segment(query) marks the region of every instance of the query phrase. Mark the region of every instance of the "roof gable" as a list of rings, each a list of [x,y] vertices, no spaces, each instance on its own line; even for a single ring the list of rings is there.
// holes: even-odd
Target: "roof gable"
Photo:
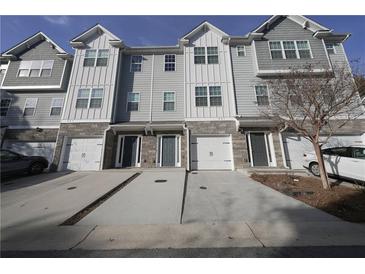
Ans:
[[[209,30],[210,30],[222,37],[228,37],[229,35],[220,29],[213,25],[207,21],[204,21],[188,33],[183,36],[180,40],[188,40],[196,35],[197,33],[202,32]]]

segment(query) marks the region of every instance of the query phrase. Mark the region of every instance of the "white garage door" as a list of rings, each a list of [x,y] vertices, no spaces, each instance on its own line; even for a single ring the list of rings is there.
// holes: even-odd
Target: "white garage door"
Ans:
[[[18,141],[4,140],[3,147],[4,149],[8,149],[15,152],[28,156],[41,156],[45,157],[48,161],[50,163],[51,163],[53,159],[53,155],[55,146],[55,142],[22,142]]]
[[[309,152],[314,151],[313,146],[310,141],[298,135],[285,133],[286,134],[282,134],[283,145],[285,154],[286,162],[287,166],[292,169],[303,169],[303,154]],[[342,136],[338,135],[339,136],[333,136],[329,139],[327,144],[323,146],[323,148],[330,147],[342,146],[346,146],[358,144],[365,144],[364,139],[365,135]],[[325,137],[320,138],[324,139]]]
[[[232,142],[230,136],[191,136],[191,168],[194,170],[233,170],[232,149]]]
[[[99,170],[101,159],[103,140],[102,138],[67,138],[64,150],[63,163],[62,170]]]

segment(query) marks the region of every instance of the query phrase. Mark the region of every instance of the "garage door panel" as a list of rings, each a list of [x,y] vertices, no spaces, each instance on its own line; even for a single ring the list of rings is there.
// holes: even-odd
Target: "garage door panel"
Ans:
[[[233,165],[232,156],[232,145],[230,136],[192,136],[191,147],[191,159],[192,169],[197,170],[207,170],[224,169],[231,170]]]

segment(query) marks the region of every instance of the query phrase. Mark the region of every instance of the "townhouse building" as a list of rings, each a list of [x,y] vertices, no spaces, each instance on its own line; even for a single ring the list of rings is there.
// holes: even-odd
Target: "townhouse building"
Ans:
[[[50,163],[52,162],[55,148],[55,143],[57,136],[71,69],[72,65],[72,55],[67,53],[44,33],[39,32],[28,38],[1,54],[0,60],[1,64],[0,80],[1,106],[1,140],[2,148],[6,148],[27,155],[40,155],[46,157]]]
[[[73,58],[53,43],[55,56],[67,63],[62,80],[63,87],[67,83],[67,92],[56,90],[64,95],[62,112],[57,121],[42,117],[31,119],[24,114],[32,102],[24,103],[21,98],[18,107],[24,107],[23,114],[16,118],[7,114],[2,116],[6,121],[3,125],[8,125],[3,139],[3,147],[11,146],[15,141],[31,142],[13,128],[29,122],[27,134],[40,138],[37,142],[52,142],[52,170],[95,170],[113,168],[144,167],[182,167],[188,170],[230,170],[254,167],[302,168],[302,153],[311,149],[311,144],[290,130],[281,131],[275,123],[262,117],[261,112],[270,102],[270,91],[265,83],[267,79],[284,75],[293,67],[312,65],[318,74],[332,68],[334,63],[342,63],[349,66],[343,44],[350,35],[335,32],[303,16],[273,16],[245,36],[231,36],[208,22],[203,22],[181,37],[176,46],[160,46],[130,47],[121,39],[99,24],[92,27],[71,40],[71,45],[75,50]],[[2,83],[2,114],[7,104],[5,96],[10,94],[9,85],[12,76],[13,84],[23,80],[19,68],[10,70],[22,58],[26,58],[35,47],[28,44],[5,52],[0,60],[8,60],[6,73]],[[344,127],[331,140],[338,144],[365,143],[365,119],[359,119]],[[50,139],[41,139],[39,127],[45,135],[46,126],[55,126]],[[25,98],[20,91],[14,97]],[[9,104],[9,114],[16,105]],[[29,94],[40,92],[33,88]],[[40,48],[39,56],[46,53]]]

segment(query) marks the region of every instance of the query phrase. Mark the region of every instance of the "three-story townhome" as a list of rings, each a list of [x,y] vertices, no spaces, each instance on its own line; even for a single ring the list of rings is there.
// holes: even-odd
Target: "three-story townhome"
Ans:
[[[27,155],[38,155],[45,156],[51,164],[53,155],[67,88],[70,72],[72,65],[72,56],[66,52],[46,35],[41,32],[39,32],[21,42],[3,53],[0,58],[1,62],[1,83],[0,87],[1,91],[1,117],[2,139],[1,137],[2,148],[6,148]]]
[[[295,169],[303,169],[303,153],[313,150],[312,144],[301,136],[289,130],[280,133],[276,124],[262,117],[261,112],[270,104],[270,91],[267,85],[267,79],[282,76],[290,72],[291,68],[299,69],[310,66],[314,73],[319,74],[332,69],[335,64],[350,68],[344,49],[343,44],[350,35],[337,33],[303,16],[273,16],[244,37],[231,37],[230,40],[233,72],[235,85],[235,93],[237,105],[237,119],[239,123],[240,130],[245,136],[244,166],[261,167],[285,167]],[[358,119],[342,128],[330,141],[335,145],[345,145],[357,143],[365,143],[365,119]]]

